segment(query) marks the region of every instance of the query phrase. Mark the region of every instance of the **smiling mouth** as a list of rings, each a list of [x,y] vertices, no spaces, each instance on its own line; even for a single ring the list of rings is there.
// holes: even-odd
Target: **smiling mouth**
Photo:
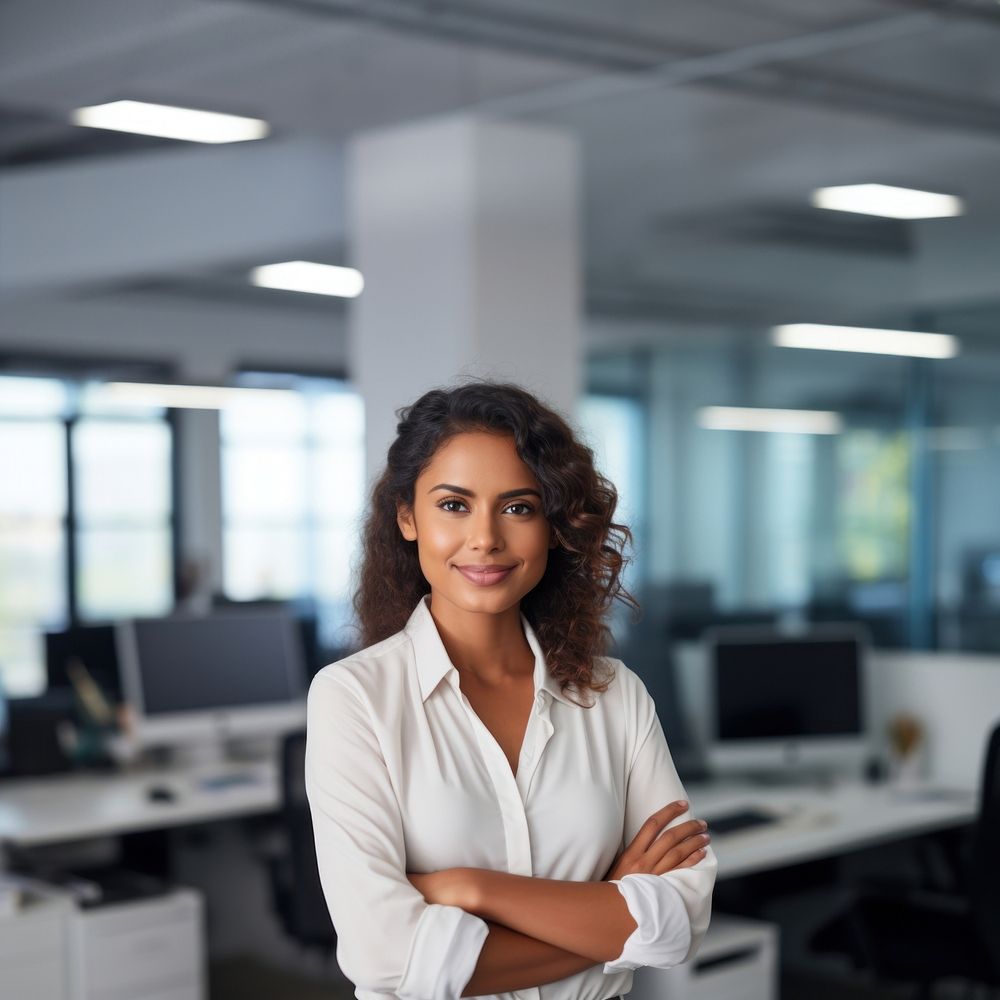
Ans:
[[[505,579],[513,572],[514,566],[503,567],[503,566],[468,567],[457,566],[458,571],[471,582],[479,586],[489,586],[500,582]]]

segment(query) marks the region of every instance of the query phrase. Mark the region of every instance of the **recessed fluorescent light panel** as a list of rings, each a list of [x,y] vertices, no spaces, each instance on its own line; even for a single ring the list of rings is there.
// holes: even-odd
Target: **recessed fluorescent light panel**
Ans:
[[[963,199],[951,195],[871,183],[821,188],[813,192],[812,203],[815,207],[897,219],[925,219],[957,216],[964,213]]]
[[[213,112],[126,100],[79,108],[72,113],[71,120],[77,125],[174,139],[206,143],[226,143],[262,139],[270,133],[267,121]]]
[[[831,411],[713,406],[707,406],[698,410],[697,419],[699,426],[706,429],[720,430],[810,434],[839,434],[843,428],[842,418],[837,412]]]
[[[285,290],[351,298],[358,296],[364,288],[364,280],[360,272],[355,269],[299,260],[272,264],[253,268],[249,278],[256,286]]]
[[[939,359],[953,358],[959,351],[959,341],[955,336],[946,334],[837,326],[821,324],[790,324],[773,327],[772,340],[775,345],[782,347],[856,352]]]
[[[296,396],[295,390],[215,386],[117,382],[110,382],[100,387],[103,402],[171,408],[200,409],[224,409],[227,405],[250,400],[269,400]]]

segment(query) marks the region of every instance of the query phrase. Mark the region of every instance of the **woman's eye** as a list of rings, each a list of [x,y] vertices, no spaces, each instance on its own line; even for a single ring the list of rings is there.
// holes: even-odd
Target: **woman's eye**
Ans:
[[[452,499],[442,501],[438,506],[442,509],[448,512],[456,512],[448,505],[457,505],[464,508],[464,503],[461,501]]]
[[[512,508],[523,508],[523,514],[529,514],[534,510],[529,504],[522,502],[517,502],[512,504],[508,505],[508,510]]]

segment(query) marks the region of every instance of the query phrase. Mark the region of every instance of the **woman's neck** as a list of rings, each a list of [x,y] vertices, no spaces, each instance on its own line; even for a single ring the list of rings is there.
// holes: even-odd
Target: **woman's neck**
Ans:
[[[494,614],[467,611],[442,598],[435,600],[433,593],[430,600],[431,614],[450,660],[461,673],[472,676],[482,684],[495,685],[533,675],[534,657],[521,625],[519,603],[500,613]]]

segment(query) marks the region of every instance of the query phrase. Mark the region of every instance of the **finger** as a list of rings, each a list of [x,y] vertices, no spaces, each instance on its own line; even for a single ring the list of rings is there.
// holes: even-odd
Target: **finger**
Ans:
[[[661,854],[665,851],[674,847],[687,838],[706,831],[708,825],[702,820],[689,820],[674,826],[664,829],[649,848],[650,852],[657,851]]]
[[[627,850],[631,852],[644,853],[665,825],[684,813],[688,807],[687,800],[680,800],[668,804],[650,816],[642,825]]]
[[[651,866],[661,863],[667,863],[671,868],[686,856],[690,851],[707,843],[708,836],[700,825],[696,821],[693,826],[684,823],[684,830],[679,827],[673,829],[666,835],[652,845],[642,861]]]
[[[706,848],[710,840],[710,836],[706,833],[700,833],[686,839],[670,850],[666,852],[654,866],[654,870],[658,874],[672,870],[679,866],[693,854]]]
[[[704,859],[707,853],[707,848],[701,848],[693,853],[685,860],[675,866],[674,870],[692,867]]]
[[[700,834],[686,839],[669,850],[664,852],[657,857],[647,855],[643,862],[647,865],[646,870],[651,870],[660,873],[665,870],[672,870],[692,853],[708,844],[707,835]]]

